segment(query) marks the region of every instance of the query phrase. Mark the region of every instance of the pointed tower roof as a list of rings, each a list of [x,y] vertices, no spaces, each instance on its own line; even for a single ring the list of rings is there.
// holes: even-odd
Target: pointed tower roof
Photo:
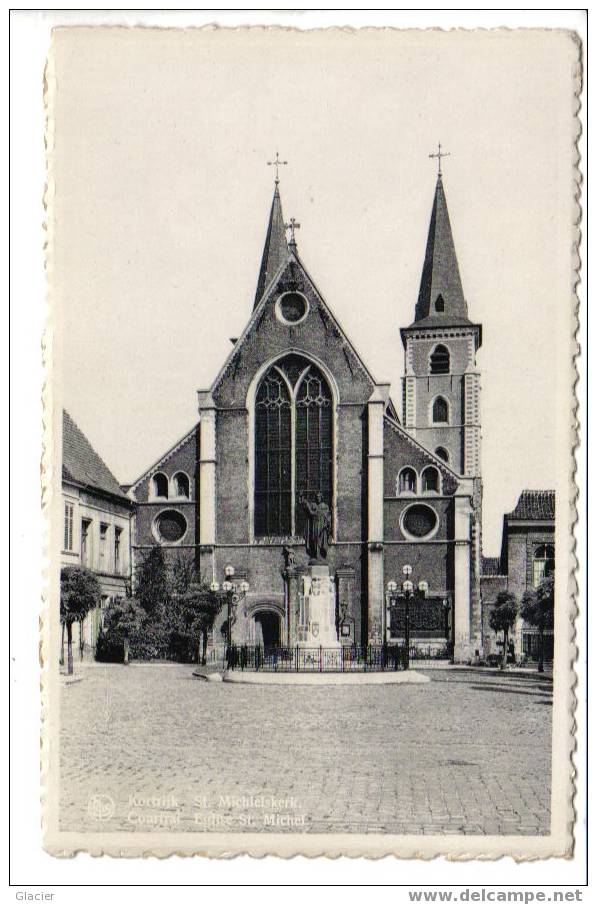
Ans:
[[[288,246],[280,196],[278,179],[276,179],[273,199],[268,224],[264,248],[255,297],[254,308],[257,306],[265,290],[288,257]]]
[[[468,313],[462,287],[442,178],[439,173],[437,181],[430,223],[424,263],[418,299],[415,312],[415,322],[419,327],[421,321],[433,318],[435,323],[463,323],[468,321]]]
[[[467,305],[463,291],[447,205],[441,172],[438,175],[430,221],[426,250],[414,322],[409,327],[402,330],[403,342],[405,330],[466,326],[475,326],[477,333],[477,344],[481,343],[481,328],[469,321]]]

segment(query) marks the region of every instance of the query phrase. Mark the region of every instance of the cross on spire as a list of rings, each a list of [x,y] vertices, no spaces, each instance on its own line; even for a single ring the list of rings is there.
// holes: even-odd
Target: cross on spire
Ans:
[[[279,166],[285,165],[289,162],[280,160],[279,157],[278,151],[276,151],[276,156],[274,161],[268,161],[266,165],[271,165],[276,167],[276,173],[275,184],[278,185],[279,183]]]
[[[295,230],[300,228],[300,222],[299,224],[293,216],[288,224],[284,224],[285,228],[291,231],[290,245],[296,245],[295,234]]]
[[[438,143],[438,149],[437,153],[429,154],[429,158],[437,158],[438,162],[438,177],[441,177],[442,174],[441,163],[442,158],[445,157],[450,156],[450,152],[442,152],[441,147],[442,149],[441,143]]]

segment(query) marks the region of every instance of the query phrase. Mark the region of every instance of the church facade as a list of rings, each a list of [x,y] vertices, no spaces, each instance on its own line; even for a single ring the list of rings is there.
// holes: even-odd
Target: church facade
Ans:
[[[136,507],[133,519],[133,555],[136,562],[158,543],[170,557],[193,556],[204,581],[245,583],[232,628],[221,612],[210,643],[216,648],[231,634],[234,642],[293,645],[297,637],[296,586],[309,565],[304,540],[306,501],[323,500],[329,509],[331,525],[327,561],[335,587],[337,640],[343,644],[400,643],[405,633],[392,583],[401,584],[407,565],[416,588],[421,581],[426,592],[411,603],[410,640],[465,662],[481,650],[480,562],[482,480],[481,471],[480,379],[475,357],[481,342],[481,327],[470,320],[460,278],[441,173],[435,191],[420,289],[412,323],[400,330],[406,360],[400,411],[390,397],[388,383],[377,381],[353,346],[299,255],[292,226],[289,239],[276,178],[253,311],[211,386],[198,392],[198,423],[127,490]]]

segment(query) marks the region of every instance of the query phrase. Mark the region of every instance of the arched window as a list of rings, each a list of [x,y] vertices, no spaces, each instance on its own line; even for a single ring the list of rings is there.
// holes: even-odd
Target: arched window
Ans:
[[[433,402],[432,415],[432,419],[433,423],[448,423],[448,404],[445,398],[441,397],[437,397]]]
[[[431,374],[448,374],[450,371],[450,354],[448,349],[444,344],[439,344],[434,347],[430,357],[430,368]]]
[[[397,495],[408,493],[416,494],[417,484],[417,479],[416,472],[411,467],[406,467],[401,470],[398,476],[397,483]]]
[[[445,448],[440,446],[435,451],[435,455],[447,463],[449,462],[449,453]]]
[[[179,472],[174,475],[173,482],[176,496],[181,497],[189,498],[190,492],[189,477],[183,472]]]
[[[166,475],[162,473],[156,473],[152,479],[153,497],[168,498],[168,479]]]
[[[440,293],[435,302],[435,311],[439,313],[443,313],[445,309],[445,305],[443,297]]]
[[[438,470],[433,466],[427,466],[422,473],[422,488],[423,492],[439,492],[440,488],[440,479]]]
[[[255,424],[255,533],[262,536],[291,534],[291,406],[289,390],[281,374],[273,369],[266,374],[259,388],[256,401]]]
[[[533,560],[533,586],[537,588],[545,578],[554,573],[555,565],[555,553],[553,545],[541,545],[535,549]]]
[[[256,536],[287,536],[303,533],[304,514],[300,499],[302,495],[313,502],[317,493],[321,493],[324,501],[331,509],[333,497],[333,399],[330,387],[321,371],[306,358],[292,353],[273,365],[262,379],[257,392],[255,406],[255,466],[254,531]]]

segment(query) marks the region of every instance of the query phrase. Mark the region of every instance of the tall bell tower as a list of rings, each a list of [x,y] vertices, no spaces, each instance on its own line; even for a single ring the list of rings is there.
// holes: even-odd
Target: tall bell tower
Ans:
[[[480,648],[481,626],[480,578],[482,533],[480,375],[476,361],[476,353],[481,344],[482,328],[470,320],[462,286],[442,179],[441,162],[443,156],[440,145],[437,155],[439,166],[420,287],[413,323],[400,331],[406,355],[403,384],[403,425],[420,443],[448,464],[456,473],[472,480],[470,495],[455,499],[453,549],[454,582],[455,658],[466,662]]]
[[[481,477],[480,377],[476,363],[476,353],[482,338],[481,326],[470,321],[461,282],[440,167],[435,192],[419,294],[413,323],[400,331],[406,355],[403,385],[403,425],[419,442],[447,462],[455,472],[470,477]]]

